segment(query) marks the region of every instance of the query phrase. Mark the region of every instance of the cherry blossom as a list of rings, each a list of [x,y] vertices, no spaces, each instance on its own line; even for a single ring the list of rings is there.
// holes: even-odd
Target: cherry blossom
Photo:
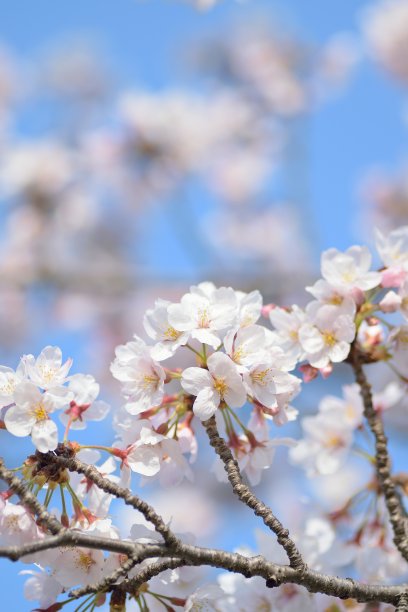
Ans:
[[[350,345],[355,336],[355,325],[351,316],[342,314],[335,306],[324,305],[313,310],[310,314],[310,321],[303,324],[299,331],[299,337],[301,345],[306,354],[306,358],[313,367],[319,368],[323,368],[331,362],[337,363],[343,361],[348,356],[350,349]]]
[[[19,575],[27,575],[31,577],[26,580],[24,587],[24,595],[27,600],[32,601],[38,601],[41,609],[46,609],[54,603],[63,590],[63,586],[50,574],[38,566],[41,571],[25,570],[21,571]]]
[[[202,420],[206,420],[214,414],[222,401],[232,408],[238,408],[244,405],[246,398],[246,391],[239,373],[236,366],[228,356],[222,353],[213,353],[207,360],[208,370],[195,367],[187,368],[182,375],[181,382],[183,389],[192,395],[196,396],[193,406],[194,413]]]
[[[25,379],[25,365],[21,360],[15,372],[12,368],[4,366],[0,366],[0,406],[2,407],[10,405],[14,402],[14,392],[17,385]]]
[[[269,317],[272,324],[277,331],[277,341],[285,353],[290,353],[294,359],[301,361],[304,357],[304,351],[299,340],[299,331],[301,327],[306,320],[306,315],[302,309],[294,304],[291,309],[287,310],[277,307],[272,309],[269,313]]]
[[[321,267],[323,278],[332,286],[341,290],[351,291],[355,289],[366,291],[379,285],[381,281],[381,276],[379,273],[370,271],[372,257],[367,247],[353,246],[343,252],[333,248],[323,252],[321,259]]]
[[[41,393],[33,383],[27,381],[19,384],[16,388],[14,393],[15,405],[11,406],[5,414],[4,420],[7,430],[14,435],[20,437],[31,435],[33,443],[40,452],[47,452],[56,448],[58,443],[58,431],[57,426],[49,415],[57,409],[66,406],[67,400],[65,394],[59,397],[55,394],[47,393],[49,392]]]
[[[387,269],[383,272],[382,279],[383,286],[400,286],[405,279],[408,271],[408,226],[404,226],[385,234],[378,229],[375,230],[376,243],[377,249],[382,260]]]
[[[237,331],[233,329],[225,336],[223,344],[227,354],[238,366],[244,366],[237,368],[244,372],[246,367],[252,365],[257,362],[261,361],[266,351],[266,332],[265,328],[258,325],[251,325],[241,328]]]
[[[166,359],[172,356],[179,347],[186,344],[190,336],[189,332],[182,332],[175,329],[169,322],[168,307],[171,303],[166,300],[157,300],[154,309],[150,309],[146,311],[144,319],[144,325],[146,332],[151,338],[157,342],[155,346],[151,348],[151,356],[158,361]]]
[[[237,316],[237,299],[234,292],[231,288],[224,288],[214,289],[200,285],[190,293],[184,295],[179,304],[172,304],[168,307],[169,323],[177,330],[183,332],[190,332],[191,337],[216,349],[221,343],[226,331],[235,324]]]
[[[111,371],[114,377],[123,383],[123,394],[129,400],[126,404],[126,409],[132,414],[139,414],[145,411],[151,407],[160,404],[164,393],[164,384],[165,374],[163,369],[156,361],[151,358],[149,349],[146,345],[143,340],[135,336],[135,340],[124,345],[117,347],[115,360],[111,365]]]
[[[34,384],[43,389],[49,390],[55,387],[59,387],[66,382],[67,376],[72,364],[72,359],[68,359],[63,365],[62,360],[62,353],[59,347],[46,346],[37,358],[32,355],[25,355],[22,360],[26,369],[27,376]]]
[[[70,407],[59,416],[61,420],[66,426],[69,422],[71,429],[84,429],[88,421],[99,421],[104,419],[109,411],[110,407],[106,402],[100,401],[95,401],[99,393],[100,388],[94,377],[90,375],[80,374],[75,374],[70,377],[67,387],[69,391],[73,396],[70,402]]]

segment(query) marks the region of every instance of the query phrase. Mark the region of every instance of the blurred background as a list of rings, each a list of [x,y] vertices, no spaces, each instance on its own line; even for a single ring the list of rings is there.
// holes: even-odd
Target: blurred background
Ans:
[[[46,344],[58,344],[66,357],[74,357],[74,372],[92,373],[103,386],[102,396],[116,406],[121,402],[108,370],[115,346],[142,332],[142,314],[158,297],[177,300],[190,284],[205,280],[247,291],[259,288],[268,302],[305,304],[309,299],[302,289],[319,275],[319,252],[332,246],[343,249],[357,242],[372,243],[374,226],[389,229],[408,222],[407,140],[408,0],[346,0],[328,5],[325,0],[174,1],[170,0],[72,1],[68,3],[38,0],[34,3],[15,0],[0,7],[0,363],[14,367],[22,353],[38,353]],[[205,513],[186,529],[207,537],[204,543],[233,543],[227,529],[222,528],[215,502],[229,494],[202,470],[202,496],[192,487],[184,493],[190,504]],[[267,502],[276,490],[297,489],[296,481],[280,473],[278,460],[262,488]],[[13,465],[22,450],[5,431],[0,431],[1,454]],[[149,492],[174,517],[180,493]],[[113,438],[108,419],[84,437],[110,443]],[[316,407],[319,382],[303,396],[304,409]],[[1,561],[2,578],[23,584],[12,565]],[[30,608],[17,590],[6,595],[19,611]],[[239,508],[230,529],[249,517]],[[253,542],[248,521],[248,543]]]

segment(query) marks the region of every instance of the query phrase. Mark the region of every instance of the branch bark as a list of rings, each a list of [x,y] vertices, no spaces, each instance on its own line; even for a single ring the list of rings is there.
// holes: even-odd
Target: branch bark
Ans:
[[[230,483],[234,492],[243,503],[252,509],[256,515],[261,517],[266,526],[276,534],[278,543],[283,547],[289,559],[291,567],[298,569],[305,568],[305,564],[295,543],[290,537],[289,532],[282,524],[273,513],[271,509],[267,506],[252,493],[247,485],[244,484],[238,465],[225,441],[219,434],[214,416],[203,423],[211,445],[223,463]]]
[[[151,558],[159,558],[134,578],[133,587],[170,567],[179,567],[183,565],[210,566],[238,573],[248,578],[255,576],[264,578],[267,586],[273,587],[285,583],[297,584],[303,586],[310,592],[320,592],[335,597],[356,599],[361,602],[379,601],[396,605],[404,600],[407,591],[401,586],[366,585],[353,580],[330,576],[311,570],[304,566],[298,568],[272,563],[262,556],[248,557],[235,553],[184,544],[177,539],[175,544],[139,544],[124,540],[116,540],[88,535],[72,529],[65,529],[56,535],[52,535],[41,540],[18,547],[0,547],[0,557],[6,557],[12,560],[17,560],[29,554],[62,546],[90,548],[125,554],[140,561]],[[25,485],[1,464],[1,474],[14,489],[24,504],[30,504],[32,510],[46,518],[42,504],[28,492]],[[110,493],[121,497],[125,490],[101,476],[92,473],[98,486]],[[101,584],[87,587],[87,592],[98,592]],[[81,473],[90,474],[86,466],[79,465]],[[129,490],[125,495],[129,503],[132,496]],[[123,583],[124,588],[131,586],[126,579]],[[126,567],[126,572],[132,564],[133,559]],[[108,578],[113,581],[114,573]],[[114,585],[104,585],[104,589]],[[140,506],[140,500],[136,503]],[[171,537],[171,531],[167,528]]]
[[[393,540],[397,548],[406,561],[408,562],[408,535],[407,537],[408,523],[407,514],[400,495],[391,474],[391,463],[388,451],[388,442],[380,415],[375,410],[373,404],[371,388],[364,371],[363,366],[357,349],[354,345],[351,355],[351,363],[355,376],[356,380],[360,387],[360,391],[364,407],[364,415],[375,438],[375,450],[376,474],[378,482],[384,497],[394,535]]]

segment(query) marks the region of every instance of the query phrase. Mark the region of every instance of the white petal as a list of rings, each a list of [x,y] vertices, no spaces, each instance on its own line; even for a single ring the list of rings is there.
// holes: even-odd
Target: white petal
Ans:
[[[58,430],[55,422],[50,419],[44,419],[46,420],[39,421],[32,427],[32,440],[37,449],[41,452],[44,453],[55,450],[58,444]]]
[[[6,427],[9,432],[16,436],[21,437],[28,436],[31,432],[33,426],[35,422],[35,417],[29,414],[26,410],[21,408],[18,406],[11,406],[7,411],[4,418],[4,422]]]
[[[212,416],[217,410],[220,402],[220,398],[219,394],[215,391],[209,388],[205,388],[198,394],[194,403],[193,408],[194,414],[199,417],[202,421],[206,420]]]
[[[211,375],[206,369],[195,367],[191,367],[184,370],[181,380],[181,385],[186,392],[196,396],[205,388],[212,388],[213,384],[213,380]]]

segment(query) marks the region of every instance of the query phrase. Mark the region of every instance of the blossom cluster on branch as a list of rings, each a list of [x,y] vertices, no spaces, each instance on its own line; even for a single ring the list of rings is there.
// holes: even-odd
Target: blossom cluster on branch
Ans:
[[[115,435],[111,446],[78,443],[73,433],[106,416],[110,406],[98,399],[99,385],[91,375],[71,374],[72,360],[64,361],[59,347],[47,346],[38,356],[24,355],[16,369],[0,366],[0,427],[4,436],[31,437],[35,452],[10,471],[0,460],[0,477],[8,486],[0,495],[0,556],[38,565],[26,582],[25,597],[39,601],[39,609],[53,612],[80,599],[77,609],[83,612],[103,606],[109,595],[110,610],[214,610],[222,612],[232,610],[363,610],[366,603],[387,611],[389,604],[406,611],[406,563],[408,559],[407,516],[402,497],[408,490],[408,473],[393,474],[382,414],[402,400],[408,380],[408,225],[386,234],[377,231],[377,248],[383,267],[372,270],[372,255],[366,247],[354,246],[343,252],[333,248],[321,254],[321,279],[307,289],[313,298],[304,308],[264,305],[259,291],[247,293],[205,282],[192,287],[177,303],[159,299],[143,316],[147,341],[138,336],[118,347],[110,371],[120,383],[124,404],[114,410],[113,425]],[[236,496],[259,516],[272,534],[259,533],[259,555],[245,548],[233,553],[196,546],[190,535],[175,534],[151,506],[133,493],[132,474],[140,475],[142,484],[156,479],[163,487],[178,486],[184,479],[193,480],[193,465],[199,451],[196,431],[203,427],[217,456],[213,469],[218,477],[228,480]],[[351,493],[333,513],[315,511],[291,535],[282,521],[248,487],[259,483],[263,472],[271,466],[276,445],[288,445],[290,461],[304,468],[308,476],[337,474],[352,450],[368,463],[372,475],[359,491]],[[328,376],[341,361],[351,365],[356,383],[344,387],[344,398],[324,397],[315,415],[302,418],[303,438],[275,438],[274,429],[296,419],[299,413],[292,405],[304,381]],[[114,497],[137,510],[151,526],[135,523],[124,539],[109,510]],[[382,362],[390,367],[395,379],[381,392],[373,394],[365,373],[365,365]],[[219,575],[216,583],[205,583],[205,564],[233,572]],[[335,576],[351,572],[354,579]],[[54,415],[64,424],[61,433]],[[107,459],[97,466],[103,452]]]

